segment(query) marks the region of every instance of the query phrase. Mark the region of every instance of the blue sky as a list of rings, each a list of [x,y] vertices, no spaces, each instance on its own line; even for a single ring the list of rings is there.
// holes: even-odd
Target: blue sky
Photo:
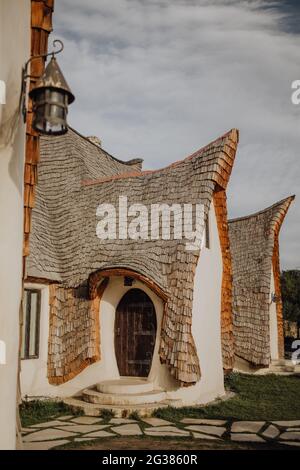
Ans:
[[[291,194],[297,193],[300,180],[299,149],[300,131],[300,107],[291,103],[291,82],[300,78],[300,5],[298,1],[188,0],[56,0],[53,37],[62,38],[66,48],[58,59],[76,99],[70,108],[69,124],[85,135],[96,135],[101,138],[104,148],[117,157],[125,160],[137,157],[144,158],[144,168],[156,168],[185,157],[233,127],[240,129],[240,145],[228,191],[229,217],[236,217],[260,210]],[[300,195],[290,210],[281,232],[281,264],[284,269],[300,267]]]

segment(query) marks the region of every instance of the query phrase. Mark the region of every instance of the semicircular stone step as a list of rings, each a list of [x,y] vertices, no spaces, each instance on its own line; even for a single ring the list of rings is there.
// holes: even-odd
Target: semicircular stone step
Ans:
[[[118,394],[103,393],[96,390],[85,389],[82,394],[82,398],[85,402],[104,405],[133,405],[144,404],[157,403],[162,401],[166,399],[166,392],[161,391],[159,390],[135,394],[132,393],[128,394]]]
[[[135,378],[125,377],[127,378],[122,378],[115,380],[109,380],[98,383],[96,387],[99,392],[110,394],[138,394],[143,393],[150,392],[154,390],[154,384],[146,379]]]

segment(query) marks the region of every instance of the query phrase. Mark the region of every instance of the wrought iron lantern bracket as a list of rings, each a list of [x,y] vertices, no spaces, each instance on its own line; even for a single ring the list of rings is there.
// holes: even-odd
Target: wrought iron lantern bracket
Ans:
[[[64,45],[62,41],[58,39],[55,39],[52,44],[53,44],[54,49],[58,43],[60,46],[60,48],[51,52],[30,57],[25,64],[22,70],[22,111],[24,123],[26,122],[27,109],[26,108],[26,97],[27,79],[31,78],[35,79],[38,78],[28,73],[28,69],[29,65],[33,60],[41,58],[46,58],[50,56],[54,57],[58,54],[64,50]]]
[[[27,114],[26,103],[27,79],[32,78],[37,80],[34,88],[29,93],[30,98],[32,99],[34,116],[32,126],[36,131],[42,134],[53,135],[60,135],[66,133],[68,128],[66,119],[68,111],[68,105],[72,103],[75,99],[56,61],[55,56],[64,50],[64,46],[61,40],[57,39],[53,41],[53,47],[60,46],[58,50],[54,50],[51,52],[31,57],[26,63],[23,69],[22,94],[22,110],[25,123]],[[28,71],[29,64],[34,60],[40,58],[46,58],[52,56],[44,71],[43,75],[39,78],[29,74]]]

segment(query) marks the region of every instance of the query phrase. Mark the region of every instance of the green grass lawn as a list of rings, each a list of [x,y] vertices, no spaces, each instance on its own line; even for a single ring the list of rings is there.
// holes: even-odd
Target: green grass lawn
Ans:
[[[185,417],[222,418],[227,418],[242,420],[291,420],[300,419],[300,377],[294,376],[282,376],[274,375],[258,376],[233,373],[226,377],[226,389],[235,392],[236,396],[226,401],[222,401],[212,405],[200,407],[186,407],[178,409],[170,408],[156,410],[155,416],[175,421],[179,420]]]
[[[20,407],[20,415],[22,426],[25,427],[40,423],[41,422],[54,419],[56,417],[67,415],[71,415],[75,413],[66,405],[62,402],[51,400],[34,400],[32,401],[23,401]]]
[[[223,418],[235,420],[262,420],[266,421],[279,420],[289,420],[300,419],[300,377],[292,376],[280,376],[272,375],[262,376],[246,375],[237,373],[233,373],[226,377],[226,389],[235,392],[235,396],[225,401],[221,401],[212,405],[197,407],[171,408],[164,408],[156,410],[154,415],[168,420],[178,422],[184,417],[205,418]],[[72,414],[70,408],[61,402],[48,401],[42,401],[24,402],[20,408],[21,420],[24,427],[51,419],[65,414]],[[106,422],[113,416],[102,416]]]

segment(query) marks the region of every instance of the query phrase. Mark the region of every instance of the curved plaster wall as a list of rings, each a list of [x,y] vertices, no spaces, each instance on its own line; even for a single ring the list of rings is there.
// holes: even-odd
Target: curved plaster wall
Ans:
[[[155,346],[149,378],[155,385],[168,391],[169,398],[181,399],[184,404],[204,403],[224,394],[222,359],[221,350],[221,332],[220,321],[221,299],[222,264],[221,251],[214,209],[212,204],[210,212],[210,249],[203,247],[198,265],[196,269],[192,329],[199,356],[202,373],[202,378],[195,386],[183,388],[178,387],[178,383],[171,376],[166,366],[160,363],[159,354],[160,331],[163,312],[163,301],[152,291],[140,281],[135,280],[132,287],[124,286],[123,277],[112,277],[102,297],[100,305],[100,320],[101,360],[83,370],[78,376],[66,383],[58,386],[50,385],[46,377],[47,371],[47,350],[49,326],[48,287],[42,289],[42,303],[40,333],[41,337],[40,350],[40,358],[22,361],[21,387],[23,395],[34,396],[55,396],[64,397],[78,394],[81,390],[104,380],[120,378],[114,350],[114,331],[115,313],[118,303],[126,292],[132,288],[138,288],[144,291],[151,299],[155,307],[157,318],[157,333]]]
[[[198,264],[196,270],[194,281],[193,319],[192,330],[200,362],[201,374],[201,378],[199,382],[193,386],[180,389],[171,393],[172,398],[181,398],[184,404],[199,404],[206,403],[218,397],[224,395],[224,380],[221,345],[221,296],[222,274],[222,255],[215,213],[212,203],[209,214],[210,240],[210,250],[203,246]]]
[[[19,313],[22,291],[23,214],[23,187],[26,129],[19,108],[19,103],[22,83],[21,78],[22,67],[30,55],[30,0],[0,0],[0,78],[5,84],[6,91],[5,104],[0,104],[0,218],[1,222],[0,233],[0,340],[3,348],[5,347],[6,357],[1,359],[0,368],[0,449],[10,450],[16,448],[16,412],[19,336]]]

